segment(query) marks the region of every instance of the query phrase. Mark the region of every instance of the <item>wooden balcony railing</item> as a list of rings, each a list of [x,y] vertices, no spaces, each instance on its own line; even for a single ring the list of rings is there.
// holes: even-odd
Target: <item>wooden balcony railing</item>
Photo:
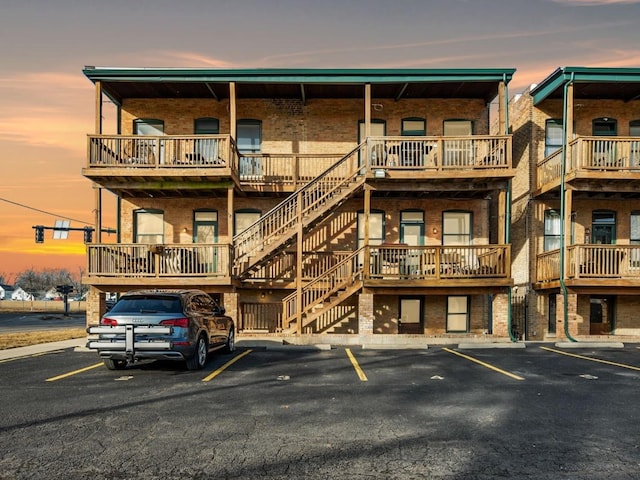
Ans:
[[[445,171],[466,170],[471,169],[481,171],[491,169],[511,169],[511,136],[488,136],[474,135],[461,137],[426,137],[422,136],[372,137],[368,138],[368,148],[370,160],[369,166],[373,169],[398,170]]]
[[[605,281],[612,279],[621,279],[640,280],[640,245],[572,245],[567,248],[567,267],[566,278],[575,280],[580,279],[601,279]],[[559,281],[560,277],[560,250],[555,250],[537,255],[537,282]]]
[[[88,135],[88,160],[90,168],[115,167],[125,167],[147,169],[196,168],[229,168],[237,170],[238,162],[238,157],[233,139],[228,135],[166,136],[101,135]]]
[[[158,245],[136,244],[89,244],[88,249],[88,263],[87,276],[92,277],[106,276],[117,277],[230,277],[230,245],[224,244],[166,244]]]
[[[580,137],[570,142],[567,148],[566,173],[571,174],[582,171],[586,172],[591,171],[606,172],[623,176],[628,172],[640,172],[640,137]],[[562,150],[560,149],[543,159],[537,166],[537,188],[554,183],[560,183]]]
[[[369,275],[364,278],[377,279],[436,280],[444,279],[481,278],[507,278],[511,277],[510,266],[510,245],[438,246],[410,246],[398,245],[390,246],[369,246],[370,258],[370,268]]]
[[[292,191],[313,180],[338,162],[344,156],[339,154],[243,154],[239,160],[239,169],[238,173],[241,184],[245,186],[257,185],[277,185]]]

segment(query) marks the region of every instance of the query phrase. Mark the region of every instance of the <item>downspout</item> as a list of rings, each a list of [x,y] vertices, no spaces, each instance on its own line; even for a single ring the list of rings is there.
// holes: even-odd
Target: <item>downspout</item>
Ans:
[[[512,182],[510,178],[507,182],[505,214],[505,243],[510,245],[511,204],[511,194]],[[517,342],[518,339],[514,337],[512,326],[512,290],[509,286],[507,293],[508,293],[508,298],[507,321],[507,326],[510,339],[513,342]],[[510,130],[509,125],[509,107],[508,86],[506,78],[506,73],[503,76],[503,81],[505,85],[505,133],[508,134]]]
[[[572,342],[578,342],[571,335],[569,331],[568,314],[568,293],[565,282],[565,211],[566,207],[565,202],[565,191],[566,187],[565,182],[566,169],[567,135],[567,117],[568,105],[567,94],[569,85],[573,84],[574,80],[574,74],[572,71],[570,81],[564,85],[563,106],[563,145],[561,159],[561,187],[560,191],[561,195],[560,215],[561,219],[560,238],[560,282],[563,298],[563,313],[564,333],[568,340]]]

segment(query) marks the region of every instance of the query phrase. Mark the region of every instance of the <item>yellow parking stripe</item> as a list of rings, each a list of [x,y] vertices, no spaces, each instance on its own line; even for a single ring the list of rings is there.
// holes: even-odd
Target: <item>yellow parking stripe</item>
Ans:
[[[455,351],[448,348],[443,348],[443,350],[461,357],[478,364],[483,366],[489,369],[507,376],[516,380],[525,380],[524,378],[504,370],[481,361],[473,357]]]
[[[540,347],[541,349],[560,354],[568,356],[577,358],[605,364],[637,371],[640,371],[640,367],[624,364],[614,362],[585,356],[571,353],[553,349],[548,347]]]
[[[344,348],[360,380],[364,382],[364,381],[368,381],[368,379],[363,371],[359,365],[359,364],[349,348]]]
[[[207,382],[211,380],[217,376],[234,363],[253,351],[250,349],[235,357],[217,369],[209,375],[202,380],[202,382]]]
[[[51,382],[66,378],[87,371],[103,366],[104,366],[104,362],[101,362],[96,364],[80,369],[57,376],[46,379],[47,382]]]

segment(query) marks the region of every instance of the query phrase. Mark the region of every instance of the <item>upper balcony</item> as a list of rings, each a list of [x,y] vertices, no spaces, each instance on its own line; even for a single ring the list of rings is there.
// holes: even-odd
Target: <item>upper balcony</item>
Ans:
[[[567,248],[566,269],[565,280],[568,286],[601,287],[640,287],[640,245],[601,245],[589,244],[587,245],[572,245]],[[536,265],[536,287],[541,288],[557,286],[560,279],[560,250],[552,250],[538,255]]]
[[[573,140],[567,145],[565,176],[565,182],[571,185],[574,190],[589,191],[631,192],[637,191],[640,184],[640,137],[589,137],[583,136]],[[536,189],[533,195],[540,195],[547,192],[558,190],[561,186],[562,166],[562,148],[545,158],[537,164]]]
[[[392,288],[417,286],[426,287],[494,287],[511,285],[510,245],[436,246],[408,246],[401,243],[366,247],[354,260],[352,270],[361,272],[360,276],[367,286]],[[231,245],[221,244],[88,244],[87,249],[87,272],[84,281],[91,285],[152,285],[157,286],[180,285],[231,285],[234,280],[232,270]],[[294,252],[285,252],[274,257],[244,280],[248,284],[287,289],[295,288],[297,263]],[[303,283],[309,282],[318,278],[354,253],[341,251],[328,252],[305,252],[301,263]],[[368,255],[368,273],[364,272],[365,255]]]
[[[88,166],[83,169],[83,175],[116,194],[161,194],[178,193],[184,196],[210,194],[233,185],[244,191],[279,192],[290,193],[318,176],[342,158],[343,154],[239,154],[233,139],[228,135],[167,136],[89,135],[88,140]],[[512,177],[511,136],[423,136],[370,137],[361,151],[362,172],[372,181],[382,183],[383,179],[393,182],[412,181],[419,179],[440,184],[445,183],[454,188],[472,189],[476,186],[470,181],[488,182]]]

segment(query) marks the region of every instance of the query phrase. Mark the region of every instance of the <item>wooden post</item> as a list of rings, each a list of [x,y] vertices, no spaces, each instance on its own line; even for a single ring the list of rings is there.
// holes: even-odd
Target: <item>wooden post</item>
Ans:
[[[572,190],[567,188],[564,194],[565,196],[565,218],[561,220],[564,222],[564,242],[561,246],[565,253],[564,258],[564,279],[568,278],[569,266],[569,262],[568,247],[571,243],[571,222],[572,202],[573,198],[572,194]]]
[[[364,107],[365,109],[364,113],[365,123],[365,138],[368,138],[371,134],[371,84],[367,83],[365,86],[365,103]],[[365,139],[361,139],[362,142]]]
[[[237,111],[236,92],[236,88],[235,82],[229,82],[229,94],[230,98],[229,101],[230,129],[230,135],[235,142],[237,134],[237,116],[236,118]]]
[[[95,232],[94,243],[101,243],[102,239],[102,189],[95,184],[95,218],[94,216]],[[95,94],[95,134],[100,135],[102,134],[102,115],[103,111],[102,104],[102,85],[101,81],[96,81],[95,86],[96,87]]]
[[[507,131],[506,120],[506,107],[507,103],[506,92],[506,87],[505,82],[500,82],[498,86],[498,94],[499,100],[498,105],[499,111],[499,135],[505,135]]]
[[[498,240],[497,238],[499,244],[506,244],[506,224],[505,224],[507,216],[506,215],[506,200],[507,194],[505,190],[500,190],[498,193],[498,223]]]
[[[296,266],[296,310],[297,332],[298,336],[302,334],[302,307],[303,309],[302,300],[302,274],[303,238],[302,206],[302,192],[298,192],[297,199],[297,243]]]
[[[228,261],[228,275],[232,277],[235,254],[233,248],[234,226],[234,193],[233,186],[228,188],[227,195],[227,226],[228,232],[227,236],[228,240],[228,244],[232,247],[230,249],[231,255]]]
[[[364,211],[365,215],[364,232],[364,243],[363,260],[364,278],[369,278],[370,272],[370,257],[369,240],[371,201],[371,188],[366,184],[364,191]]]

